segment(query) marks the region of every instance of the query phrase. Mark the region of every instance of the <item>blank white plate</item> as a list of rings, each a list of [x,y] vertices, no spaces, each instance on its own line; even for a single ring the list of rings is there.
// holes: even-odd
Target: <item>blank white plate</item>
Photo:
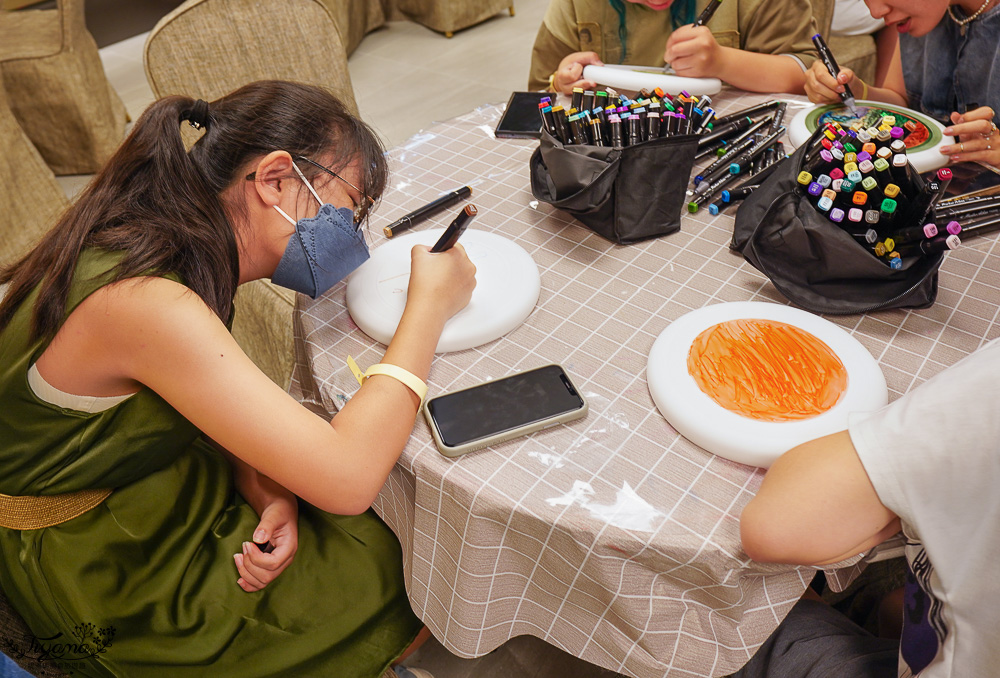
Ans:
[[[687,313],[668,326],[655,341],[649,355],[646,374],[650,393],[659,411],[679,433],[708,451],[736,462],[767,468],[784,452],[804,442],[846,429],[850,413],[874,411],[888,403],[888,393],[885,379],[877,363],[864,346],[838,326],[818,316],[792,307],[760,302],[731,302],[709,306]],[[779,321],[798,327],[825,343],[839,358],[847,370],[848,385],[840,400],[829,410],[809,419],[785,422],[768,422],[745,417],[722,407],[700,389],[688,370],[687,361],[692,342],[705,330],[721,322],[746,318]]]
[[[465,350],[497,339],[519,326],[533,310],[540,292],[540,277],[537,266],[529,254],[521,246],[497,234],[469,228],[460,240],[477,271],[476,276],[477,284],[469,304],[446,323],[435,352],[440,353]],[[352,318],[361,330],[380,343],[388,345],[400,321],[405,304],[410,273],[410,251],[415,244],[433,245],[444,229],[431,229],[411,233],[391,239],[373,250],[370,258],[349,277],[346,294],[347,308]]]
[[[624,90],[637,91],[644,88],[650,90],[660,87],[665,93],[676,94],[686,90],[691,96],[712,95],[721,90],[721,80],[714,78],[694,78],[665,74],[662,69],[620,66],[599,66],[589,65],[584,67],[582,77],[600,84]]]

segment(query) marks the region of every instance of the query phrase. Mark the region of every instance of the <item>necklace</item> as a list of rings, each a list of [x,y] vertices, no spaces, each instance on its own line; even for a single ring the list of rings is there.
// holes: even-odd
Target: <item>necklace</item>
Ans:
[[[980,16],[987,8],[991,4],[993,0],[984,0],[983,4],[971,15],[963,19],[957,18],[952,8],[951,4],[948,5],[947,10],[950,17],[959,27],[961,36],[964,36],[967,30],[966,26]]]

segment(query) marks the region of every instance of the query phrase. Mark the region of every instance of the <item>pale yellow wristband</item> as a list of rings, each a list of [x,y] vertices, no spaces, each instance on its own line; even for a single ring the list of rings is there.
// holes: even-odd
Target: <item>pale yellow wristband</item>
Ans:
[[[372,364],[363,374],[352,356],[347,356],[347,363],[360,385],[367,379],[375,375],[384,375],[395,379],[405,385],[417,395],[422,406],[428,389],[424,381],[408,371],[398,366],[386,363]]]
[[[557,73],[553,72],[548,79],[548,89],[552,92],[556,92],[554,84],[554,79]]]

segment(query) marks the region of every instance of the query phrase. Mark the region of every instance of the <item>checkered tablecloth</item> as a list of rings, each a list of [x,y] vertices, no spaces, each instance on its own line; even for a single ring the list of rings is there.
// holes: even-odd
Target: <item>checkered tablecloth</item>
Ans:
[[[591,233],[571,217],[533,199],[528,184],[528,159],[537,142],[496,140],[491,133],[502,107],[488,106],[427,129],[391,151],[392,180],[372,225],[373,248],[383,243],[380,227],[446,191],[469,184],[480,215],[473,227],[496,232],[518,243],[533,257],[541,273],[541,295],[527,322],[502,338],[471,350],[437,356],[428,379],[431,395],[551,362],[564,364],[590,403],[588,417],[452,460],[438,453],[422,417],[374,506],[402,542],[407,588],[413,609],[447,648],[463,658],[483,655],[516,635],[532,634],[592,663],[635,677],[726,675],[743,665],[802,594],[814,570],[752,563],[741,550],[737,518],[763,479],[763,471],[715,457],[677,434],[654,406],[644,378],[647,355],[656,337],[674,320],[692,310],[718,302],[752,300],[787,303],[762,276],[728,248],[733,226],[732,210],[714,218],[706,210],[684,215],[680,233],[634,245],[616,246]],[[942,268],[938,301],[931,309],[829,318],[859,340],[881,364],[893,399],[998,335],[1000,264],[994,236],[972,240],[948,256]],[[297,362],[291,391],[312,408],[333,414],[358,387],[343,360],[351,353],[362,366],[378,362],[385,348],[359,331],[346,310],[344,283],[316,301],[300,296],[296,314]],[[726,91],[716,98],[721,115],[769,97]],[[450,209],[417,228],[441,228],[452,217]],[[806,104],[791,97],[787,121]],[[857,567],[840,570],[834,580],[847,582]]]

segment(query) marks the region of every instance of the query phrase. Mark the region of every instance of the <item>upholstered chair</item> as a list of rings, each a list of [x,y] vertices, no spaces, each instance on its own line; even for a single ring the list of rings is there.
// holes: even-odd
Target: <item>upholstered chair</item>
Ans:
[[[292,80],[322,86],[332,91],[356,115],[357,107],[348,73],[346,52],[338,26],[325,4],[319,0],[188,0],[165,17],[151,30],[144,48],[144,65],[148,81],[155,96],[182,94],[211,101],[247,83],[263,79]],[[261,279],[241,286],[236,298],[236,312],[233,335],[250,357],[276,384],[287,388],[294,360],[292,321],[295,293]]]

